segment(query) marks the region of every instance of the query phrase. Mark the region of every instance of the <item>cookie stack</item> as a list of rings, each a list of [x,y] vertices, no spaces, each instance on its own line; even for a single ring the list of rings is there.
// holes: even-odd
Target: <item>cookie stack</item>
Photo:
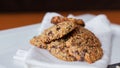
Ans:
[[[37,47],[48,50],[52,55],[59,59],[67,61],[85,61],[89,63],[93,63],[98,60],[102,58],[103,54],[103,51],[101,47],[101,44],[98,38],[90,31],[83,27],[85,26],[84,22],[80,19],[69,18],[65,17],[56,16],[52,18],[51,23],[55,24],[51,27],[47,29],[41,34],[38,36],[33,37],[30,41],[31,44]]]

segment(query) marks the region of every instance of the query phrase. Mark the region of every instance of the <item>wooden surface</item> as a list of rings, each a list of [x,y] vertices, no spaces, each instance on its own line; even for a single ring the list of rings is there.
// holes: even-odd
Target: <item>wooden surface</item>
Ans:
[[[41,22],[42,19],[45,13],[46,12],[33,12],[31,13],[0,13],[0,30],[3,30],[17,27],[29,25],[34,24]],[[65,16],[66,16],[71,13],[71,14],[78,15],[84,14],[88,13],[97,15],[98,14],[106,14],[108,18],[111,22],[116,24],[120,24],[120,11],[75,11],[77,12],[73,11],[68,11],[70,12],[57,12],[59,13]]]

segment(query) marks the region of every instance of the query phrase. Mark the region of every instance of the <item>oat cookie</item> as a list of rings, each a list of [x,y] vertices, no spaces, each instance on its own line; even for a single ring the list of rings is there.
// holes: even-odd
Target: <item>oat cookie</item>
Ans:
[[[56,41],[50,43],[49,45],[48,43],[48,50],[49,50],[51,54],[60,59],[68,61],[86,61],[89,63],[92,63],[96,61],[97,60],[101,59],[101,58],[103,54],[103,53],[100,42],[93,33],[86,29],[80,26],[77,26],[76,29],[75,29],[64,37],[58,40],[54,40]],[[73,59],[74,57],[74,60]]]
[[[41,41],[41,38],[38,36],[34,36],[36,37],[33,37],[30,41],[31,44],[39,48],[47,49],[45,48],[47,48],[47,44]]]
[[[69,47],[69,54],[75,57],[77,60],[84,61],[84,60],[88,62],[88,63],[92,63],[96,61],[97,60],[98,60],[102,57],[103,53],[101,46],[101,44],[98,38],[90,31],[83,27],[79,26],[77,26],[75,30],[70,33],[71,34],[70,37],[66,42],[66,47]]]
[[[73,22],[82,26],[85,26],[85,24],[82,19],[69,18],[60,16],[55,16],[51,19],[51,23],[56,24],[60,23],[64,21],[69,21]]]
[[[77,45],[78,46],[84,45],[85,46],[96,46],[100,47],[101,45],[101,44],[98,38],[90,31],[83,27],[79,26],[77,26],[76,29],[71,32],[71,36],[67,42],[66,40],[66,45],[69,46]]]
[[[69,54],[74,56],[77,60],[81,61],[85,61],[84,60],[88,62],[89,63],[93,63],[98,60],[102,58],[103,54],[103,51],[101,47],[96,47],[92,46],[94,47],[90,46],[86,46],[82,45],[83,46],[71,46],[69,49]]]
[[[100,41],[99,40],[92,32],[87,29],[83,27],[85,23],[80,20],[72,18],[60,17],[59,16],[57,17],[58,16],[52,18],[54,19],[50,20],[56,25],[54,25],[51,27],[47,29],[41,34],[38,36],[36,36],[30,40],[30,42],[31,44],[40,48],[48,50],[52,55],[59,59],[66,61],[85,61],[89,63],[93,63],[98,60],[102,58],[103,54],[103,50],[102,50]]]
[[[48,43],[48,48],[47,48],[52,55],[59,59],[66,61],[76,61],[76,58],[73,56],[69,54],[68,49],[70,49],[66,47],[65,40],[61,39],[60,40],[56,40],[52,42],[49,44]]]
[[[41,37],[42,42],[46,42],[47,43],[52,41],[53,40],[59,39],[60,38],[72,31],[72,30],[76,28],[77,24],[74,23],[70,21],[65,21],[61,23],[58,23],[58,24],[51,27],[46,30],[40,35]]]

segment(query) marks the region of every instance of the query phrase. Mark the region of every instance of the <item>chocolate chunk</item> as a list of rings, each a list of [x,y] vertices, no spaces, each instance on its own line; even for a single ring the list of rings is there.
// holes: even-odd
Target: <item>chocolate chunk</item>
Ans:
[[[77,51],[75,51],[75,54],[79,55],[79,52]]]
[[[51,30],[48,34],[48,35],[52,35],[53,34]]]
[[[58,48],[56,46],[52,46],[52,48]]]
[[[83,52],[86,53],[87,51],[87,49],[84,49]]]
[[[57,31],[60,30],[60,27],[57,27],[56,29]]]
[[[84,61],[84,57],[79,57],[82,58],[78,61]]]
[[[87,53],[83,51],[82,53],[81,51],[80,58],[81,58],[80,61],[84,61],[85,53]]]

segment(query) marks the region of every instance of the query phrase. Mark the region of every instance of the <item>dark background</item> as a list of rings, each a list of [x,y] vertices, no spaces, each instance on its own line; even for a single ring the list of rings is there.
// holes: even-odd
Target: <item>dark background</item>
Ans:
[[[120,0],[0,0],[0,12],[20,12],[31,11],[29,12],[34,11],[70,11],[85,10],[120,10]]]

